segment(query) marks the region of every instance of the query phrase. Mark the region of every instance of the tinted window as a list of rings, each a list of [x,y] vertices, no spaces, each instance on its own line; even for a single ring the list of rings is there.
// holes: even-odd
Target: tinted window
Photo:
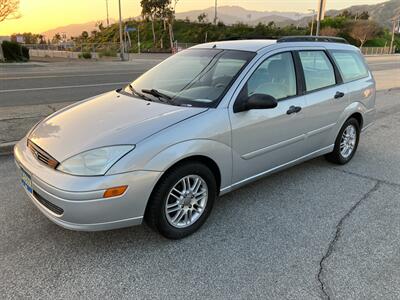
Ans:
[[[301,62],[303,67],[307,91],[311,91],[330,86],[336,83],[334,71],[332,64],[327,56],[324,51],[300,51],[299,53]]]
[[[342,76],[344,82],[347,82],[358,79],[368,76],[368,71],[360,55],[352,51],[341,51],[335,50],[331,52],[335,62],[339,69]]]
[[[272,96],[277,99],[281,99],[296,95],[296,78],[294,65],[292,56],[290,52],[286,52],[280,54],[274,55],[263,62],[252,75],[248,81],[246,86],[247,90],[247,95],[250,96],[253,94],[267,94]]]

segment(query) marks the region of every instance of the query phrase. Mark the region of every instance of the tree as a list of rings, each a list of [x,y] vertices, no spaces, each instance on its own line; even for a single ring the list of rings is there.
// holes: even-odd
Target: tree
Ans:
[[[362,48],[366,41],[372,39],[380,30],[379,26],[374,22],[366,20],[358,20],[352,23],[349,34],[351,37],[359,42],[359,47]]]
[[[58,33],[57,33],[53,36],[52,41],[52,43],[55,44],[61,43],[60,42],[62,39],[60,34]]]
[[[12,34],[11,37],[11,41],[17,42],[17,36],[22,36],[25,44],[36,44],[40,43],[43,39],[43,36],[39,34],[34,34],[30,32],[26,32],[21,34],[21,33]]]
[[[335,36],[339,33],[339,29],[331,27],[327,26],[329,27],[325,27],[320,30],[320,35],[325,36]]]
[[[7,19],[16,19],[21,17],[22,16],[18,13],[19,5],[19,0],[0,0],[0,22],[1,22]]]
[[[83,31],[81,34],[81,38],[84,40],[86,40],[89,36],[88,32],[87,31]]]
[[[153,47],[155,47],[156,43],[155,23],[156,16],[158,5],[158,1],[156,0],[141,0],[140,5],[141,3],[142,10],[142,14],[143,18],[148,18],[151,20],[153,40]]]
[[[338,17],[351,18],[355,17],[354,16],[349,10],[346,9],[342,11],[343,12],[339,14]]]
[[[170,38],[171,48],[173,45],[173,33],[172,26],[175,15],[175,9],[176,5],[179,0],[141,0],[142,12],[143,17],[151,20],[153,39],[153,45],[155,48],[157,39],[155,29],[155,20],[162,20],[163,29],[160,41],[161,45],[163,42],[163,38],[164,34],[167,30],[167,23],[168,25],[168,33]],[[172,1],[175,3],[172,6]]]
[[[204,13],[202,13],[197,17],[198,23],[205,23],[205,22],[207,19],[207,14],[203,12]]]
[[[100,32],[104,30],[105,28],[103,24],[104,23],[100,21],[96,23],[96,27],[98,28]]]
[[[369,19],[369,15],[368,11],[363,11],[359,16],[358,14],[358,19],[364,20],[368,20]]]

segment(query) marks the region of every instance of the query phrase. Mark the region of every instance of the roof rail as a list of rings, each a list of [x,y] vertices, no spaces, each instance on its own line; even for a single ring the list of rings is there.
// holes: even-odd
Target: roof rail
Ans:
[[[283,37],[277,40],[277,43],[290,42],[327,42],[336,43],[349,44],[347,40],[343,38],[338,37],[324,36],[290,36],[286,37]]]
[[[235,36],[223,38],[218,40],[219,41],[226,41],[243,40],[276,40],[279,38],[275,37],[268,37],[261,35],[257,36]]]

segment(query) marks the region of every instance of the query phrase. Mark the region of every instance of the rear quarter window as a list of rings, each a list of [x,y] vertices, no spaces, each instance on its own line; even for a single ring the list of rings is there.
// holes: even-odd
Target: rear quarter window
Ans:
[[[357,53],[353,51],[339,50],[332,50],[330,52],[335,62],[338,67],[344,82],[348,82],[369,76],[368,75],[368,70],[361,56]]]

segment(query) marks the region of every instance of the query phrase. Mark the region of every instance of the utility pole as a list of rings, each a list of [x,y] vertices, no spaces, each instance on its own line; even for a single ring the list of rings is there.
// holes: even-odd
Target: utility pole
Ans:
[[[121,0],[119,0],[119,26],[120,44],[120,55],[121,61],[124,61],[124,49],[123,32],[122,20],[121,11]]]
[[[309,9],[307,10],[312,12],[312,21],[311,25],[310,36],[312,36],[314,31],[314,23],[316,11],[315,9]]]
[[[393,50],[394,41],[396,25],[396,21],[399,22],[400,20],[400,16],[396,17],[395,16],[392,20],[393,23],[392,34],[391,42],[390,47],[390,54],[392,54]]]
[[[107,28],[109,25],[109,15],[108,4],[108,0],[104,0],[106,1],[106,7],[107,21]]]
[[[214,24],[217,25],[217,17],[218,19],[217,14],[217,0],[215,0],[215,13],[214,20]]]
[[[325,8],[326,0],[319,0],[319,4],[318,15],[317,23],[316,36],[319,36],[320,30],[320,25],[322,19],[323,21],[324,16],[324,12]]]

